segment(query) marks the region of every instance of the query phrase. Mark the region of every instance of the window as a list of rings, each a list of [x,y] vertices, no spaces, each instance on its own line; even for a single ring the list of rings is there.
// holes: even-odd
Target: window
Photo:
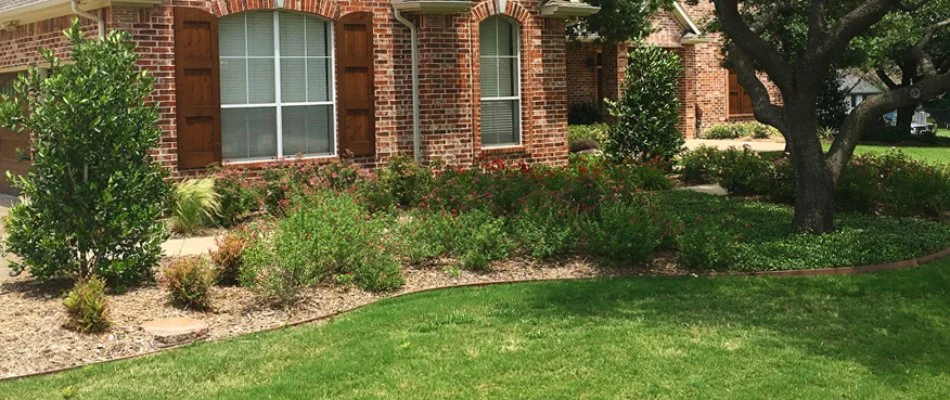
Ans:
[[[739,83],[737,76],[734,72],[730,71],[729,74],[729,115],[753,115],[752,103],[751,99]]]
[[[264,160],[301,155],[308,156],[329,155],[335,153],[334,134],[334,102],[332,72],[332,29],[326,21],[309,15],[286,12],[250,12],[221,18],[219,23],[220,73],[222,128],[222,158],[234,161]]]
[[[503,17],[495,16],[482,21],[479,28],[480,47],[481,133],[482,145],[485,147],[519,145],[520,141],[521,100],[520,89],[520,30],[518,26]]]

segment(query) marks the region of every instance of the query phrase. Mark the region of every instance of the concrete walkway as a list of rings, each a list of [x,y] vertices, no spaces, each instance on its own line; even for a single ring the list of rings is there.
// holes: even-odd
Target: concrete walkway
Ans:
[[[747,146],[752,150],[758,152],[763,152],[784,151],[785,147],[785,142],[755,141],[729,140],[695,139],[687,139],[686,146],[691,150],[701,146],[711,147],[721,149],[736,148],[741,149]]]
[[[728,195],[728,191],[717,183],[702,185],[690,186],[679,188],[679,190],[686,190],[718,196],[724,196]]]

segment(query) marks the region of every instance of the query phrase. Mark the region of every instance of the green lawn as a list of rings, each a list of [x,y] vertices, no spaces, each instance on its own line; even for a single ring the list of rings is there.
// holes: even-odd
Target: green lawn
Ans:
[[[383,301],[320,326],[306,326],[193,346],[140,359],[104,364],[50,376],[0,383],[0,399],[55,399],[67,396],[88,399],[133,399],[395,398],[408,399],[505,398],[808,399],[946,399],[950,391],[950,261],[915,269],[854,276],[794,278],[653,278],[552,282],[444,290]]]
[[[907,154],[911,157],[927,163],[936,164],[945,164],[950,163],[950,138],[938,138],[938,143],[930,146],[920,145],[874,145],[866,144],[858,145],[855,150],[855,154],[878,154],[883,153],[895,148]]]

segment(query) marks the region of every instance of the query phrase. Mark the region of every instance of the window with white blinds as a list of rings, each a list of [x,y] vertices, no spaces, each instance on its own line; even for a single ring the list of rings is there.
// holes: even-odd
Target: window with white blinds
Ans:
[[[518,145],[521,140],[520,48],[520,27],[513,22],[501,16],[493,16],[480,23],[479,31],[480,47],[481,136],[483,147],[492,147]]]
[[[223,17],[219,22],[220,77],[222,113],[222,157],[230,161],[253,161],[286,157],[331,155],[335,153],[334,132],[334,102],[332,72],[332,29],[327,21],[310,15],[287,12],[249,12]]]

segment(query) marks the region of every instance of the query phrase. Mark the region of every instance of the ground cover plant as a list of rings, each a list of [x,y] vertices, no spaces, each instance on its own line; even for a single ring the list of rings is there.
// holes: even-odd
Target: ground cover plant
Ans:
[[[192,346],[142,358],[97,365],[54,375],[0,382],[0,399],[61,399],[66,394],[75,399],[249,399],[286,397],[289,392],[302,398],[623,398],[796,399],[852,398],[873,399],[945,399],[950,382],[946,369],[950,362],[950,314],[950,261],[914,269],[852,276],[769,278],[724,277],[716,278],[669,277],[547,282],[442,290],[383,301],[327,322]]]
[[[745,138],[766,139],[770,137],[779,135],[774,128],[768,126],[754,121],[749,122],[739,122],[716,124],[710,127],[703,132],[702,137],[706,139],[734,139]]]
[[[880,154],[866,154],[855,156],[841,173],[835,195],[836,209],[843,211],[858,211],[871,214],[918,217],[946,221],[950,216],[950,163],[930,164],[915,159],[902,151],[896,150]],[[719,150],[706,147],[701,147],[680,157],[681,177],[687,183],[695,184],[717,182],[734,194],[745,195],[760,195],[782,203],[793,203],[795,196],[795,183],[793,170],[789,162],[776,153],[761,154],[748,150]]]

